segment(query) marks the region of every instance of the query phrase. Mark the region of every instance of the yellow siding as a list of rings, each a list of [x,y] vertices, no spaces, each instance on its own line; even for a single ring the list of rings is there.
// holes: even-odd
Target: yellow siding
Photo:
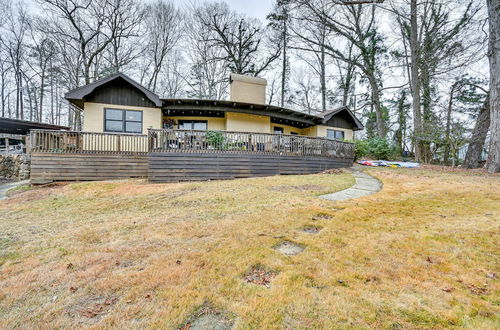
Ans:
[[[303,129],[301,134],[308,136],[322,137],[326,137],[327,135],[327,129],[333,129],[335,130],[344,131],[345,140],[353,140],[353,130],[349,129],[333,127],[319,125],[312,127]]]
[[[147,134],[148,128],[160,129],[162,125],[162,112],[160,108],[155,108],[141,107],[107,104],[86,102],[84,105],[83,131],[90,132],[104,132],[104,108],[108,108],[126,110],[137,110],[143,112],[143,134]]]
[[[310,127],[302,129],[301,134],[306,136],[317,137],[318,135],[318,133],[317,126],[313,126],[311,127]]]
[[[131,110],[138,110],[143,112],[143,134],[147,134],[148,128],[161,129],[163,120],[171,119],[178,120],[207,120],[209,130],[222,130],[244,132],[273,133],[273,127],[284,127],[284,134],[297,133],[301,135],[317,137],[326,137],[327,133],[327,129],[332,129],[344,131],[346,140],[353,140],[353,131],[348,129],[324,126],[317,126],[301,129],[290,126],[271,123],[270,118],[271,117],[231,112],[227,112],[224,118],[202,117],[162,117],[162,113],[160,108],[150,108],[86,102],[84,105],[84,112],[83,131],[90,132],[103,132],[104,116],[104,108]]]
[[[227,112],[226,115],[226,131],[251,132],[266,133],[270,133],[271,122],[270,121],[270,117],[238,113]]]
[[[182,117],[177,116],[173,117],[164,117],[164,121],[170,119],[174,120],[177,122],[179,120],[203,120],[207,121],[208,130],[225,130],[226,128],[226,123],[225,118],[203,117],[192,117],[188,116]],[[173,127],[176,128],[178,127]]]

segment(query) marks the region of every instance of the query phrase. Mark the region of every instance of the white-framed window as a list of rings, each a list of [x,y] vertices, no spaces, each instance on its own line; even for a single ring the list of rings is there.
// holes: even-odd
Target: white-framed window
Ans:
[[[142,111],[134,110],[129,110],[113,109],[106,108],[104,111],[104,132],[114,132],[137,133],[142,133],[143,117]]]
[[[345,136],[345,132],[340,130],[328,129],[327,130],[327,135],[326,137],[330,139],[343,140],[344,140]]]

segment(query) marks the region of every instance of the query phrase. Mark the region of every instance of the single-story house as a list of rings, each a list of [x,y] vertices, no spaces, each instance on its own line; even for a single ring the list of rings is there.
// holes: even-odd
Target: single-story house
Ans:
[[[266,79],[235,74],[230,74],[230,100],[183,99],[161,98],[123,73],[118,73],[70,91],[64,96],[71,104],[83,111],[83,132],[143,133],[147,134],[149,128],[154,129],[168,128],[194,130],[209,130],[262,133],[272,133],[318,137],[342,140],[354,140],[354,131],[363,129],[363,125],[346,106],[316,114],[309,114],[266,104]]]
[[[30,134],[32,166],[31,176],[32,182],[43,183],[54,181],[89,180],[104,180],[137,177],[147,177],[150,182],[171,182],[193,180],[227,179],[260,176],[318,173],[327,169],[352,166],[354,158],[354,144],[341,140],[353,140],[354,131],[363,129],[363,125],[348,108],[343,107],[319,114],[309,114],[266,104],[266,81],[260,78],[231,74],[229,100],[176,99],[160,97],[124,74],[118,73],[106,78],[68,92],[65,96],[68,101],[83,112],[83,130],[79,132],[64,132],[57,130],[32,130]]]

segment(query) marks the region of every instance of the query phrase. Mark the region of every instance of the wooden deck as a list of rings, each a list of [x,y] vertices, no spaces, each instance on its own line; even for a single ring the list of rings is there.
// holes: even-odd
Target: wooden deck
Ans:
[[[170,152],[168,153],[150,153],[148,157],[148,177],[150,182],[166,182],[187,181],[243,178],[263,176],[317,173],[332,168],[350,167],[353,160],[347,160],[315,156],[292,156],[282,155],[219,153],[190,153]]]
[[[112,155],[100,154],[54,153],[45,153],[33,152],[31,158],[31,181],[35,184],[42,184],[57,181],[92,181],[135,178],[147,178],[148,174],[148,156],[144,154],[130,155],[132,154],[116,154]]]
[[[147,178],[152,182],[168,182],[242,178],[261,176],[317,173],[330,168],[350,167],[354,159],[354,149],[352,144],[339,141],[291,135],[214,131],[152,130],[147,135],[53,131],[37,130],[31,133],[32,152],[31,177],[33,183],[46,183],[56,181],[86,181],[134,178]]]

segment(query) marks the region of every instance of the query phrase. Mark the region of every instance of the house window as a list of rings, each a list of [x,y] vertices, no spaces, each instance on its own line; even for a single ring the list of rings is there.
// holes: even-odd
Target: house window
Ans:
[[[179,119],[178,124],[179,129],[192,130],[207,130],[208,126],[207,121],[187,120],[180,120]]]
[[[115,132],[138,133],[142,133],[142,112],[143,111],[110,109],[106,109],[104,114],[105,118],[105,126],[104,131],[109,132]]]
[[[327,136],[325,136],[329,139],[344,140],[345,136],[345,135],[344,131],[329,129],[327,129]]]
[[[284,131],[283,127],[276,127],[276,125],[273,129],[274,134],[283,134],[284,132]]]

